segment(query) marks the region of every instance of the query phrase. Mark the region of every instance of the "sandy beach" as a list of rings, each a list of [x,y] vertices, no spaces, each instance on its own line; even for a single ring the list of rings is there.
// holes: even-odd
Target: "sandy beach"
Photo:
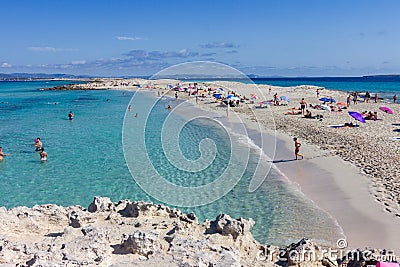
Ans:
[[[274,162],[292,182],[297,184],[304,194],[334,217],[343,229],[350,248],[363,247],[376,247],[392,249],[399,252],[400,234],[400,184],[397,168],[400,152],[398,128],[400,121],[400,108],[399,104],[385,103],[381,100],[377,103],[372,100],[368,104],[361,99],[340,112],[328,112],[324,110],[310,108],[308,104],[322,104],[318,99],[322,97],[333,98],[338,102],[346,103],[347,93],[320,88],[320,94],[317,98],[316,86],[279,87],[264,85],[251,85],[234,82],[217,81],[203,84],[204,88],[221,87],[226,91],[235,91],[238,95],[250,98],[250,94],[256,94],[259,98],[253,101],[248,100],[237,107],[231,108],[229,112],[235,112],[249,128],[257,129],[261,127],[264,132],[277,134],[277,147]],[[168,91],[168,84],[176,84],[180,81],[170,80],[155,80],[147,81],[143,79],[119,80],[103,79],[98,81],[76,86],[72,89],[98,89],[135,90],[142,89],[174,95],[175,91]],[[205,98],[197,101],[194,96],[188,97],[187,93],[179,92],[179,97],[188,99],[200,108],[215,112],[222,116],[226,116],[226,108],[217,103],[213,97],[206,92]],[[322,120],[305,118],[301,115],[285,115],[294,108],[299,108],[301,98],[304,98],[312,115],[323,115]],[[378,120],[364,123],[357,122],[348,115],[348,111],[366,111],[377,112]],[[264,104],[260,109],[259,101],[272,100],[275,93],[289,98],[291,102],[279,106]],[[293,144],[292,137],[298,137],[302,144],[301,151],[305,156],[304,160],[294,161]],[[360,127],[328,127],[352,122]],[[383,105],[393,110],[393,114],[388,114],[378,109]],[[186,87],[190,84],[180,82],[181,87]],[[232,115],[229,120],[235,120]],[[338,107],[333,102],[332,106]]]

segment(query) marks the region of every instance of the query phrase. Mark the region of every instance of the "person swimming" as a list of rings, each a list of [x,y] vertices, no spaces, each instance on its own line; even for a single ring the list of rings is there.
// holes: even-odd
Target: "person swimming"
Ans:
[[[74,119],[74,115],[72,111],[70,111],[68,115],[69,120],[73,120]]]
[[[168,105],[167,109],[170,110],[172,109],[171,105]]]
[[[5,156],[9,156],[9,154],[7,154],[3,153],[2,148],[1,146],[0,148],[0,161],[2,161]]]

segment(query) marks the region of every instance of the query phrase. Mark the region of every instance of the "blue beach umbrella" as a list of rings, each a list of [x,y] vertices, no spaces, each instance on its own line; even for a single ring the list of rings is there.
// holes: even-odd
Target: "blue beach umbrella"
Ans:
[[[325,102],[329,102],[333,103],[337,101],[336,100],[332,98],[328,98],[324,97],[325,98],[321,98],[318,100]]]
[[[213,96],[214,97],[217,99],[221,99],[222,98],[222,94],[218,93],[214,93]]]
[[[228,95],[226,98],[226,99],[236,101],[236,100],[240,100],[240,98],[233,95]]]

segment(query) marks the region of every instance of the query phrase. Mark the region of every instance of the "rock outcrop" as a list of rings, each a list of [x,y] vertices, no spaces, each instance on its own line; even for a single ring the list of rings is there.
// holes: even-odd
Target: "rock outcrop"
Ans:
[[[250,219],[234,219],[225,214],[218,215],[214,221],[206,220],[203,224],[199,224],[196,217],[193,213],[186,214],[177,209],[145,202],[134,202],[123,200],[116,203],[111,202],[109,198],[95,197],[87,210],[79,206],[64,207],[56,205],[43,205],[30,208],[20,207],[10,209],[0,208],[0,266],[277,266],[288,266],[292,265],[303,266],[334,266],[340,263],[361,267],[366,261],[349,261],[342,258],[340,262],[325,258],[311,260],[290,258],[305,250],[321,250],[308,240],[304,239],[285,248],[260,245],[253,237],[250,231],[255,222]]]

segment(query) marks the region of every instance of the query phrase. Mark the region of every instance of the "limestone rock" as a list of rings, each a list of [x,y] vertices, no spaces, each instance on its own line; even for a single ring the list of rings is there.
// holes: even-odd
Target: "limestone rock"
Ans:
[[[142,231],[135,231],[134,233],[125,237],[120,245],[117,249],[117,253],[129,253],[138,254],[146,257],[147,259],[151,255],[155,254],[160,252],[161,246],[160,242],[158,241],[158,237],[155,233]]]
[[[90,212],[99,212],[108,211],[112,210],[112,209],[114,205],[108,197],[101,197],[95,196],[93,202],[89,205],[88,210]]]

